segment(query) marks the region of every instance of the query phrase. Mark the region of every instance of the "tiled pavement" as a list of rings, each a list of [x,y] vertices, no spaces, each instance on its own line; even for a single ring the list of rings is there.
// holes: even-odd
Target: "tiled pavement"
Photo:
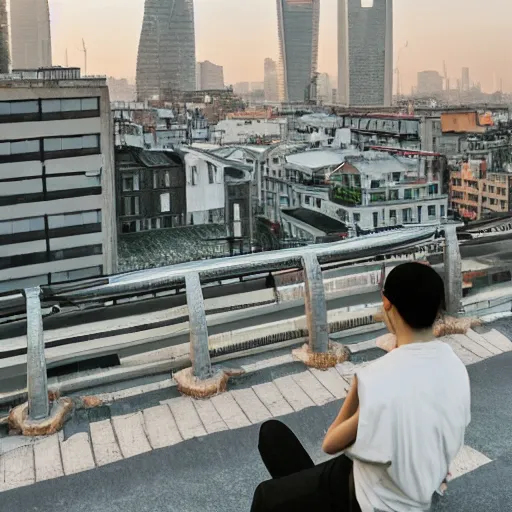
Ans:
[[[327,371],[307,370],[243,388],[235,389],[207,400],[198,401],[183,397],[162,400],[158,405],[134,412],[90,423],[88,432],[78,432],[66,438],[62,432],[42,439],[16,438],[0,438],[0,492],[92,469],[155,450],[171,446],[192,438],[249,426],[273,417],[288,415],[312,407],[319,407],[345,397],[356,365],[352,363],[344,363]],[[496,329],[480,334],[470,330],[467,335],[455,335],[444,338],[467,366],[512,350],[512,343]],[[454,478],[492,461],[487,456],[465,445],[452,470]],[[281,356],[253,365],[252,371],[266,366],[284,364],[291,362],[291,356]],[[129,395],[128,391],[117,394],[117,399]]]

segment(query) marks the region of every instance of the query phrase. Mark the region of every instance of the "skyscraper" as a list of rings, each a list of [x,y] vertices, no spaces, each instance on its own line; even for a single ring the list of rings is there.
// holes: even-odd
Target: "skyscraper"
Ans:
[[[6,0],[0,0],[0,73],[8,73],[9,71],[10,58],[9,43],[9,23],[6,6]]]
[[[137,93],[140,100],[156,97],[162,98],[167,94],[178,91],[192,91],[196,89],[196,61],[194,15],[194,9],[193,0],[145,0],[144,14],[139,46],[137,65]]]
[[[277,64],[274,60],[270,58],[266,58],[264,62],[264,85],[265,101],[272,102],[276,102],[279,100],[278,89],[277,68]]]
[[[209,61],[197,62],[197,90],[220,90],[224,89],[224,78],[223,67],[215,64]]]
[[[308,99],[312,99],[312,93],[315,75],[317,70],[320,8],[320,0],[277,0],[279,43],[280,54],[278,72],[279,100],[287,102],[303,102]]]
[[[462,76],[461,85],[462,91],[469,91],[470,87],[470,75],[469,68],[467,67],[463,67],[462,70]]]
[[[338,0],[338,90],[339,102],[344,105],[363,106],[390,106],[392,102],[393,70],[393,11],[392,0],[374,0],[363,5],[361,0]]]
[[[48,0],[17,0],[10,2],[11,32],[12,56],[12,69],[35,69],[41,67],[50,67],[52,63],[51,32],[50,27],[50,20]]]

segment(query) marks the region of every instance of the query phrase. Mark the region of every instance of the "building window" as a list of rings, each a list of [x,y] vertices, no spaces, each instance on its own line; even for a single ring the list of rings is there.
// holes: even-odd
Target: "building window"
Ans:
[[[122,197],[122,215],[139,215],[139,197],[135,196]]]
[[[429,218],[431,218],[436,216],[436,206],[434,205],[429,205],[428,208],[428,214]]]
[[[192,184],[193,185],[197,185],[198,183],[198,173],[197,168],[196,166],[192,166],[191,170]]]
[[[133,175],[125,174],[122,177],[122,191],[124,192],[135,191],[139,191],[139,177],[138,173],[136,174],[131,174]]]
[[[60,158],[98,154],[100,153],[100,139],[98,134],[88,135],[69,137],[59,137],[45,138],[43,145],[45,154],[44,159]]]
[[[33,139],[27,140],[0,143],[0,163],[34,160],[40,158],[40,146],[39,139]]]
[[[170,212],[171,208],[170,201],[170,193],[162,193],[164,194],[160,194],[160,209],[161,213]]]
[[[389,200],[398,200],[399,198],[398,194],[398,190],[390,190],[389,193]]]
[[[214,184],[215,182],[214,169],[212,165],[210,164],[208,164],[208,174],[209,184]]]
[[[443,218],[445,217],[445,207],[446,206],[442,205],[440,207],[440,217]]]
[[[307,205],[311,204],[310,203],[310,196],[306,195],[304,197],[304,203]]]
[[[322,204],[322,202],[320,198],[316,198],[316,206],[317,208],[321,208]]]
[[[412,190],[410,189],[405,189],[404,192],[404,199],[412,199]]]
[[[407,208],[402,210],[402,214],[403,222],[406,223],[410,223],[412,220],[412,210],[411,208]]]
[[[272,159],[273,164],[279,164],[279,158],[275,157]]]
[[[122,225],[122,232],[125,233],[132,233],[136,232],[136,222],[134,221],[130,221],[132,222],[123,222]]]
[[[41,120],[53,120],[79,118],[94,117],[99,117],[99,97],[94,97],[92,98],[55,99],[41,100]]]
[[[170,171],[162,170],[154,170],[153,173],[153,188],[156,189],[170,188]]]
[[[361,217],[360,213],[354,213],[353,216],[353,222],[355,223],[359,223],[361,218]]]
[[[391,210],[389,211],[390,223],[392,225],[396,225],[397,217],[396,219],[397,215],[395,214],[397,214],[396,210]]]
[[[0,123],[25,122],[34,121],[38,121],[40,117],[39,110],[39,105],[38,101],[30,100],[25,101],[14,101],[0,102]]]

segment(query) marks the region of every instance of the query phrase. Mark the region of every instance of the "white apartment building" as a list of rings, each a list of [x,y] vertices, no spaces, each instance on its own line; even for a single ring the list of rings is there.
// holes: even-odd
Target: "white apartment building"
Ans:
[[[80,78],[79,68],[48,68],[24,71],[11,75],[2,75],[0,86],[0,291],[59,283],[108,274],[116,272],[117,250],[115,223],[114,164],[109,94],[105,78]]]
[[[267,157],[263,175],[262,196],[267,217],[275,221],[284,220],[283,227],[288,236],[296,236],[298,232],[306,231],[304,221],[293,221],[294,210],[308,210],[343,223],[350,231],[354,231],[357,226],[362,229],[372,229],[396,225],[441,223],[447,214],[448,196],[441,193],[439,177],[423,173],[415,160],[404,161],[388,154],[372,151],[361,151],[351,148],[340,150],[331,149],[301,150],[299,145],[282,145],[271,150]],[[318,235],[320,227],[312,225],[309,233]]]

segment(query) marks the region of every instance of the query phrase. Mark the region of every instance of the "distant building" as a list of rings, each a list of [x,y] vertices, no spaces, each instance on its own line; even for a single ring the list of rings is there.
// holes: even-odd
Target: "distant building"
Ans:
[[[12,65],[13,69],[32,69],[52,66],[52,55],[50,21],[48,0],[16,0],[10,2],[11,34],[12,56]]]
[[[24,71],[10,75],[4,75],[0,81],[0,177],[2,193],[0,199],[0,291],[4,291],[39,285],[45,285],[115,273],[117,260],[114,195],[114,162],[109,94],[105,79],[81,78],[79,68],[50,68]]]
[[[233,90],[235,94],[242,95],[248,95],[250,92],[250,83],[248,82],[238,82],[233,86]]]
[[[146,0],[142,28],[139,45],[137,64],[137,94],[139,100],[151,99],[156,97],[163,100],[169,95],[177,91],[192,91],[196,89],[196,61],[194,15],[194,9],[193,0]]]
[[[9,43],[10,39],[9,34],[9,21],[7,11],[7,6],[6,4],[7,0],[0,0],[0,73],[9,73],[10,61],[10,54]]]
[[[461,86],[461,90],[466,92],[470,90],[470,75],[469,68],[467,67],[463,67],[462,70]]]
[[[197,62],[197,90],[216,90],[224,89],[224,76],[223,67],[215,64],[209,61]]]
[[[279,48],[280,52],[278,72],[279,98],[281,102],[302,102],[314,99],[313,80],[317,71],[320,9],[320,0],[277,0]]]
[[[109,88],[110,96],[111,101],[120,101],[131,102],[135,101],[136,97],[136,88],[134,84],[129,83],[127,79],[123,78],[119,79],[112,77],[108,77],[107,82]]]
[[[317,85],[317,98],[319,102],[326,103],[331,103],[332,99],[332,93],[331,82],[329,74],[325,73],[318,74]]]
[[[488,172],[486,159],[481,160],[470,160],[461,164],[460,170],[452,171],[450,175],[450,199],[452,209],[463,218],[470,220],[479,220],[485,214],[512,212],[512,173],[504,171],[498,172]]]
[[[338,11],[338,93],[339,101],[342,105],[353,106],[391,106],[392,102],[393,70],[393,7],[392,0],[374,0],[372,7],[363,7],[360,0],[339,0]]]
[[[417,94],[422,95],[433,95],[442,92],[443,88],[443,77],[436,71],[420,71],[417,76]]]
[[[266,58],[264,62],[264,83],[265,101],[270,102],[276,102],[279,100],[278,89],[277,68],[277,64],[274,60],[270,58]]]

